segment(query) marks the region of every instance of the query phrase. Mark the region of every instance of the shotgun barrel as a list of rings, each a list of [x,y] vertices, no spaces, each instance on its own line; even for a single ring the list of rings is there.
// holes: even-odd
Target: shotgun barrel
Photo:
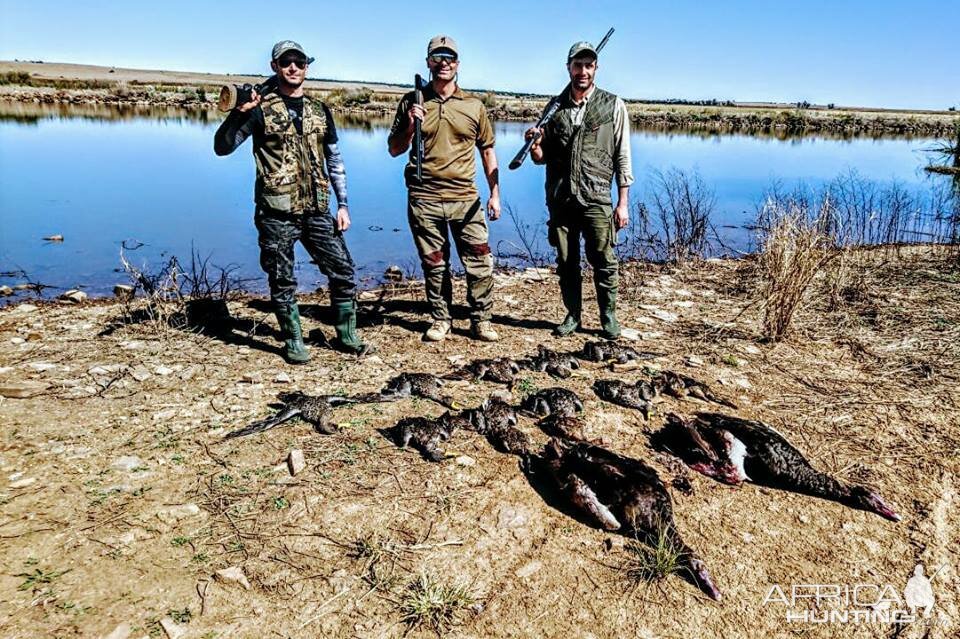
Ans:
[[[418,183],[422,184],[422,168],[424,151],[422,135],[422,123],[420,118],[416,118],[414,123],[415,129],[415,142],[416,170],[416,179]],[[421,75],[415,74],[415,99],[417,104],[423,106],[423,96],[421,87],[422,83]]]
[[[508,167],[512,170],[519,168],[525,160],[534,142],[542,135],[538,132],[535,136],[525,142],[524,146],[520,149],[511,161]],[[546,125],[555,114],[560,106],[561,94],[551,99],[542,115],[536,124],[536,128],[539,129]],[[614,28],[610,28],[606,34],[595,49],[597,53],[604,47],[614,32]]]

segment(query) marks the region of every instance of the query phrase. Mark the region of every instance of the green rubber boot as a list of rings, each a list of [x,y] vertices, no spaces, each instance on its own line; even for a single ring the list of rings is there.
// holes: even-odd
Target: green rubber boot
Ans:
[[[600,312],[601,328],[601,335],[604,339],[615,340],[619,338],[621,333],[620,326],[616,317],[616,311],[617,289],[598,289],[597,293]]]
[[[581,285],[579,281],[575,283],[575,288],[573,283],[561,283],[561,293],[563,304],[567,310],[567,314],[564,320],[554,328],[554,335],[560,337],[564,337],[571,334],[580,329],[581,325],[582,294]]]
[[[283,355],[287,362],[293,364],[307,363],[311,359],[304,343],[298,307],[296,303],[286,305],[278,306],[275,312],[285,346]]]
[[[334,315],[334,321],[337,338],[335,345],[338,349],[348,353],[361,354],[369,352],[369,347],[361,341],[356,332],[356,303],[354,299],[330,302]]]

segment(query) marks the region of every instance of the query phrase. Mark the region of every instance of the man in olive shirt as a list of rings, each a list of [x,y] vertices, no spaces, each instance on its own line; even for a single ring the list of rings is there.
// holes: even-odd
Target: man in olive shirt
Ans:
[[[536,164],[546,164],[546,197],[549,214],[549,242],[557,249],[557,269],[566,316],[554,331],[559,336],[568,335],[581,328],[582,292],[582,275],[580,261],[580,237],[584,238],[587,259],[594,271],[594,282],[600,314],[601,334],[606,339],[617,339],[621,333],[616,314],[619,266],[614,249],[617,231],[628,225],[629,188],[633,181],[629,139],[629,117],[622,99],[595,86],[594,79],[598,67],[596,49],[589,42],[578,42],[571,47],[567,60],[570,84],[559,97],[561,107],[541,131],[533,127],[526,132],[526,139],[536,138],[531,147],[531,158]],[[614,176],[617,182],[617,204],[613,207],[611,189]]]
[[[498,337],[491,324],[493,276],[493,261],[488,240],[488,230],[475,182],[476,169],[475,149],[479,148],[490,195],[486,209],[491,221],[500,218],[500,206],[497,161],[494,150],[494,132],[487,112],[480,100],[461,91],[456,82],[459,63],[457,44],[451,37],[439,35],[428,43],[427,62],[432,80],[423,91],[423,105],[417,105],[414,92],[407,93],[400,101],[388,141],[390,154],[395,157],[410,149],[410,158],[404,171],[408,193],[408,218],[424,271],[426,294],[434,321],[423,337],[429,341],[442,341],[451,329],[450,305],[452,298],[449,229],[466,272],[472,336],[483,341],[496,341]],[[422,183],[416,179],[416,149],[411,149],[417,119],[421,120],[423,147]]]

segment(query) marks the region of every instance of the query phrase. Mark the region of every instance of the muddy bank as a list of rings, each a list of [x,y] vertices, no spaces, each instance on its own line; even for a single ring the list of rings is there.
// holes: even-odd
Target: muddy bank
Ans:
[[[119,628],[134,637],[184,631],[191,636],[262,636],[267,629],[283,636],[387,637],[407,634],[409,613],[426,580],[454,606],[452,636],[734,637],[741,636],[890,637],[891,624],[788,624],[784,604],[763,604],[773,584],[891,584],[901,590],[919,562],[934,574],[935,617],[897,630],[900,637],[953,637],[960,604],[957,497],[960,441],[960,270],[944,257],[910,249],[847,263],[848,285],[835,300],[818,291],[801,308],[792,338],[775,345],[760,341],[754,277],[747,262],[712,261],[680,271],[634,265],[624,268],[620,314],[641,349],[664,353],[649,366],[694,375],[737,402],[738,414],[769,422],[797,445],[816,466],[844,480],[875,485],[905,518],[899,525],[837,504],[749,485],[731,490],[652,452],[647,436],[668,414],[713,409],[695,400],[665,398],[647,423],[637,412],[600,402],[589,389],[596,378],[642,378],[644,371],[615,372],[591,363],[560,383],[541,373],[526,373],[513,396],[558,384],[577,392],[585,403],[586,436],[654,466],[666,483],[685,477],[692,491],[671,489],[677,523],[687,542],[701,553],[725,597],[714,604],[676,575],[650,585],[628,579],[628,540],[586,524],[545,499],[510,456],[497,453],[482,438],[460,431],[446,445],[448,459],[436,464],[396,447],[382,432],[407,415],[439,415],[441,408],[421,399],[334,409],[340,433],[321,437],[299,422],[251,438],[222,442],[223,433],[269,414],[277,393],[294,389],[318,394],[373,391],[400,371],[444,372],[471,358],[528,354],[544,343],[561,350],[579,350],[591,334],[552,339],[548,330],[562,315],[555,278],[546,270],[499,276],[494,322],[503,339],[495,345],[471,341],[461,311],[451,338],[437,345],[419,340],[428,320],[417,283],[363,296],[360,328],[381,350],[359,361],[325,349],[318,335],[333,335],[322,299],[304,295],[302,306],[315,360],[297,369],[281,363],[274,320],[260,299],[230,300],[231,330],[207,334],[174,328],[138,303],[24,304],[0,310],[0,385],[31,383],[29,398],[0,398],[0,497],[2,501],[0,630],[4,636],[102,636]],[[460,405],[472,407],[503,386],[465,381],[448,386]],[[292,449],[303,451],[305,468],[292,477],[285,462]],[[588,330],[597,329],[590,281],[585,283]],[[539,445],[546,438],[524,417],[519,426]],[[436,636],[422,625],[411,636]],[[458,280],[454,299],[465,296]]]

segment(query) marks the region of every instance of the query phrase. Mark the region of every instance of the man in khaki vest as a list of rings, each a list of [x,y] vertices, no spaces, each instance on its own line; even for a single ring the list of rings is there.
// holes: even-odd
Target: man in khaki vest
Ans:
[[[429,341],[442,341],[451,329],[450,307],[452,298],[449,229],[466,272],[468,302],[470,306],[471,336],[486,341],[496,341],[498,337],[491,324],[493,276],[487,224],[474,180],[476,172],[475,149],[479,149],[490,195],[486,208],[490,221],[500,218],[500,206],[497,160],[494,150],[494,132],[486,109],[480,100],[461,91],[456,80],[460,63],[457,43],[448,36],[439,35],[429,41],[426,60],[432,80],[423,91],[423,105],[417,105],[414,92],[407,93],[400,101],[388,141],[389,151],[395,158],[410,149],[410,158],[404,171],[408,193],[408,218],[424,271],[426,294],[433,322],[423,337]],[[411,148],[417,119],[421,121],[424,152],[421,183],[416,180],[415,149]]]
[[[257,173],[255,191],[255,223],[259,233],[260,263],[268,278],[271,296],[285,347],[284,355],[289,363],[304,363],[311,359],[304,344],[296,297],[297,282],[294,273],[294,243],[299,240],[329,281],[331,302],[337,335],[335,346],[347,352],[360,354],[368,350],[356,334],[355,272],[353,262],[342,235],[350,226],[344,165],[337,144],[337,134],[332,115],[325,104],[305,95],[303,87],[309,64],[313,61],[295,41],[279,41],[273,48],[271,66],[278,79],[277,91],[262,96],[254,93],[251,100],[233,110],[216,132],[214,145],[217,156],[230,154],[252,134]],[[331,185],[336,196],[338,207],[335,220],[330,214],[329,193]]]
[[[600,313],[601,335],[608,339],[617,339],[621,333],[616,313],[619,266],[614,250],[617,232],[628,224],[629,187],[633,181],[629,137],[629,120],[625,104],[620,98],[597,87],[593,81],[598,68],[596,49],[589,42],[578,42],[569,49],[567,61],[570,84],[560,96],[560,109],[541,131],[533,127],[526,132],[526,139],[539,137],[531,147],[531,158],[537,164],[546,164],[546,199],[549,212],[549,242],[557,251],[557,269],[566,316],[554,331],[559,336],[568,335],[581,328],[582,292],[582,274],[580,264],[580,238],[583,236],[587,259],[594,271],[594,282]],[[618,194],[616,208],[612,207],[611,186],[615,175]]]

